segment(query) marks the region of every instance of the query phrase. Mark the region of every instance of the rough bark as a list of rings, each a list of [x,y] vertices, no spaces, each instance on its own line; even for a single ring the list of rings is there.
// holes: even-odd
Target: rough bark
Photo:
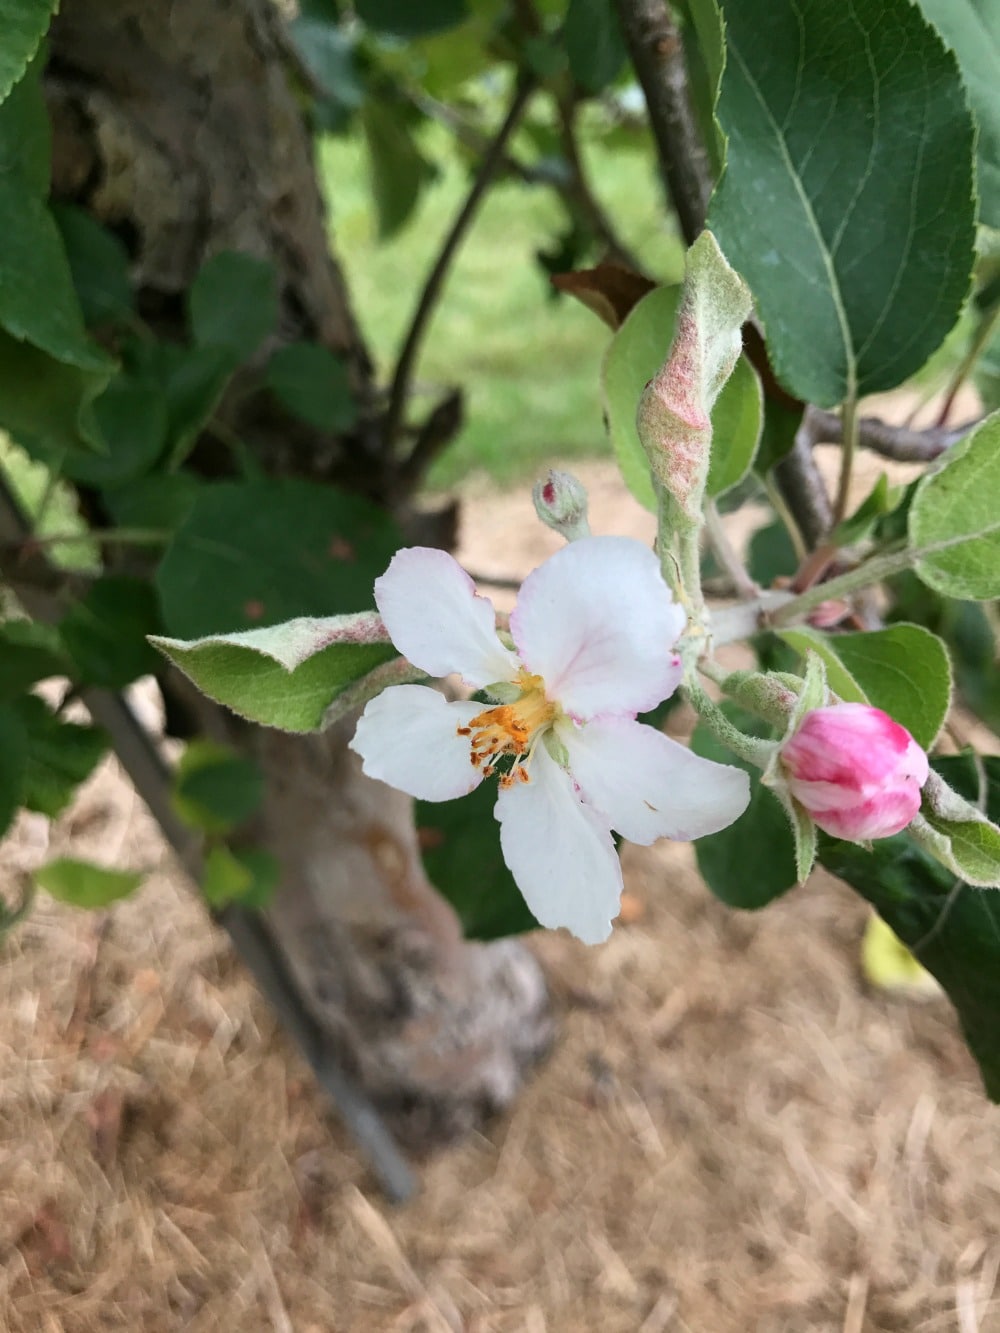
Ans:
[[[143,316],[164,337],[181,329],[184,293],[205,256],[228,247],[271,258],[279,268],[282,340],[317,339],[350,359],[358,395],[369,410],[374,401],[369,362],[338,267],[330,254],[310,143],[285,67],[281,32],[270,0],[178,0],[155,6],[144,0],[67,0],[52,32],[48,92],[54,123],[54,192],[83,206],[121,235],[130,248]],[[511,1101],[527,1067],[546,1049],[551,1034],[546,988],[536,961],[518,942],[481,946],[464,942],[456,918],[424,876],[409,800],[364,778],[346,747],[347,730],[305,739],[246,728],[189,698],[187,709],[207,731],[222,732],[258,757],[269,780],[266,802],[253,834],[281,858],[284,882],[264,920],[266,935],[297,985],[298,1002],[410,1143],[448,1138]],[[364,424],[350,440],[327,438],[291,423],[252,395],[238,406],[240,429],[269,471],[345,480],[376,497],[386,468],[374,410],[363,411]],[[207,446],[198,461],[210,473],[221,464]]]

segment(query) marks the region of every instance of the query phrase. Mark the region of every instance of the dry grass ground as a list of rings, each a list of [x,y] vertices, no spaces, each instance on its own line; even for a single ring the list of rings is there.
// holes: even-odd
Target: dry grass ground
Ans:
[[[704,891],[685,846],[626,849],[627,916],[606,947],[590,951],[559,935],[537,940],[562,1013],[562,1039],[509,1118],[423,1166],[423,1194],[405,1209],[386,1208],[341,1129],[330,1121],[304,1067],[179,879],[145,811],[109,764],[51,836],[51,849],[156,867],[147,889],[107,917],[89,917],[43,902],[0,953],[0,1328],[6,1333],[230,1333],[978,1333],[1000,1333],[1000,1109],[988,1105],[945,1000],[906,1004],[866,988],[856,966],[866,909],[823,876],[757,916],[727,912]],[[523,572],[550,548],[521,496],[471,504],[464,547],[469,565],[494,572]],[[600,530],[642,527],[604,469],[588,470]],[[47,854],[45,825],[28,819],[6,844],[0,865],[6,882]]]

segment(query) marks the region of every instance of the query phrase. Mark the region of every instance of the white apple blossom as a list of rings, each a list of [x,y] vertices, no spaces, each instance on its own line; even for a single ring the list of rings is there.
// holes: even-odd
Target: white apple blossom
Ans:
[[[503,856],[536,919],[547,927],[565,926],[588,944],[606,939],[618,910],[623,880],[611,830],[644,845],[663,837],[686,840],[713,833],[733,822],[747,806],[750,786],[743,770],[705,760],[635,717],[670,695],[682,679],[680,658],[671,651],[686,622],[647,547],[626,537],[583,537],[557,552],[525,579],[509,623],[517,653],[504,646],[496,632],[494,608],[450,555],[436,549],[412,548],[399,551],[374,587],[377,605],[396,648],[417,667],[439,678],[453,673],[497,702],[448,701],[434,688],[416,685],[391,686],[367,705],[352,742],[367,774],[426,801],[443,801],[467,794],[499,769],[498,818]]]

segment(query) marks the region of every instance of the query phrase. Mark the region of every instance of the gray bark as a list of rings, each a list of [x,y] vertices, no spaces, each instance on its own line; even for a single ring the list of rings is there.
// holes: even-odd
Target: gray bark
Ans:
[[[206,255],[229,247],[272,259],[280,272],[282,340],[318,339],[349,359],[365,425],[350,439],[333,439],[274,417],[260,399],[239,399],[237,424],[269,471],[340,480],[377,497],[385,476],[369,359],[351,310],[343,277],[330,252],[310,141],[285,67],[281,30],[270,0],[67,0],[52,32],[47,91],[54,124],[54,194],[82,205],[128,240],[144,318],[166,336],[182,328],[183,294]],[[424,877],[409,800],[365,778],[346,746],[349,728],[306,739],[244,727],[180,689],[184,710],[202,730],[223,734],[259,758],[269,782],[265,803],[252,835],[280,856],[284,881],[262,923],[265,937],[296,986],[296,1002],[408,1142],[426,1144],[450,1137],[511,1102],[528,1067],[548,1048],[551,1030],[546,986],[534,957],[517,941],[480,946],[463,941],[455,914]],[[208,450],[198,461],[210,472],[217,462]]]

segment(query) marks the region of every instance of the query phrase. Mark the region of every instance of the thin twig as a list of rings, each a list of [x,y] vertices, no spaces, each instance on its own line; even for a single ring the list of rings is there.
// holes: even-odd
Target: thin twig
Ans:
[[[645,97],[665,188],[688,244],[692,243],[703,228],[712,185],[709,159],[696,124],[689,93],[682,40],[666,0],[615,0],[625,42]]]
[[[441,293],[447,273],[472,222],[482,199],[501,165],[506,145],[538,84],[532,75],[518,78],[508,111],[480,164],[469,192],[458,213],[424,284],[397,360],[383,430],[383,447],[387,456],[391,456],[400,432],[414,372],[424,335]]]
[[[980,316],[977,326],[966,352],[953,374],[947,390],[935,424],[939,428],[944,428],[947,422],[956,398],[963,384],[973,372],[980,357],[989,343],[1000,316],[1000,301],[996,300]]]
[[[611,222],[591,188],[577,140],[577,105],[572,93],[556,97],[562,151],[570,170],[570,179],[564,191],[578,210],[586,224],[604,248],[604,258],[638,273],[642,272],[641,262],[617,235]]]
[[[773,509],[785,528],[791,541],[797,560],[801,563],[808,556],[808,548],[795,517],[774,477],[770,470],[763,477],[763,484]]]
[[[416,1180],[373,1104],[339,1066],[319,1027],[300,1003],[293,980],[265,929],[259,914],[233,904],[216,914],[216,919],[226,929],[257,984],[312,1067],[317,1081],[333,1102],[344,1123],[367,1156],[385,1194],[395,1202],[405,1201],[416,1192]],[[155,745],[122,696],[104,689],[86,688],[79,695],[94,720],[108,732],[114,752],[136,790],[150,810],[190,879],[198,885],[202,872],[202,838],[178,819],[171,802],[172,775]],[[35,619],[49,622],[61,618],[66,577],[52,567],[46,587],[30,583],[17,585],[17,593],[26,611]],[[22,544],[31,538],[31,525],[0,472],[0,539]],[[44,565],[44,557],[38,551],[32,556],[35,565]]]
[[[813,440],[812,418],[814,409],[807,408],[792,449],[776,466],[774,471],[777,484],[808,546],[815,547],[820,543],[832,526],[832,507],[826,487],[816,465],[812,452]]]
[[[403,94],[407,101],[429,119],[447,129],[461,145],[481,156],[488,151],[491,141],[489,135],[464,117],[452,107],[435,99],[420,88],[407,90]],[[511,176],[527,185],[548,187],[558,190],[565,189],[567,181],[565,172],[551,159],[529,165],[506,151],[501,157],[499,175]]]
[[[901,462],[929,462],[939,457],[978,424],[978,419],[952,429],[930,428],[918,431],[906,427],[891,425],[876,417],[862,417],[859,421],[859,443],[864,447],[884,457]],[[813,408],[810,412],[809,430],[813,443],[842,443],[842,422],[835,413]]]
[[[759,595],[761,590],[748,573],[742,559],[730,540],[714,500],[706,502],[705,513],[705,530],[710,545],[717,559],[731,579],[737,595],[742,598],[751,599]]]

